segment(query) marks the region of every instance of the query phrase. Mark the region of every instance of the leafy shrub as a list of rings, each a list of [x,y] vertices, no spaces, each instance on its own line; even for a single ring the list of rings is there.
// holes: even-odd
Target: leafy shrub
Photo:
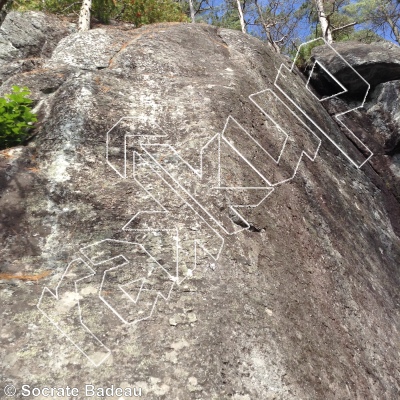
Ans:
[[[66,15],[72,13],[78,13],[80,9],[81,5],[81,1],[69,0],[26,0],[22,2],[13,2],[13,9],[21,12],[33,10],[38,11],[50,12],[50,13]]]
[[[93,0],[92,7],[92,16],[98,21],[105,24],[114,19],[135,24],[137,26],[159,22],[187,22],[188,19],[184,12],[184,3],[180,3],[174,0]],[[82,0],[27,0],[23,2],[16,2],[14,8],[20,11],[33,10],[38,10],[60,15],[75,15],[77,19],[82,4]]]
[[[37,120],[36,116],[32,112],[30,107],[32,100],[27,97],[30,93],[29,89],[26,87],[21,88],[17,86],[12,86],[13,93],[11,94],[5,95],[5,97],[0,99],[0,149],[2,149],[21,144],[27,139],[30,131]]]
[[[78,16],[80,10],[82,5],[82,0],[41,0],[39,1],[35,0],[25,1],[25,7],[29,9],[36,9],[47,12],[60,15],[74,15]],[[116,0],[94,0],[91,9],[92,14],[99,22],[108,23],[112,14],[116,9]],[[17,8],[21,11],[21,5]]]
[[[341,34],[334,37],[335,42],[356,41],[369,44],[373,42],[383,41],[383,38],[373,32],[373,31],[365,29],[355,31],[353,28],[352,30],[348,29],[349,30],[344,30]],[[311,42],[301,47],[296,60],[296,66],[303,72],[311,66],[311,56],[313,48],[324,44],[322,40]],[[293,59],[296,54],[295,50],[290,54]],[[311,37],[314,39],[314,36]],[[310,38],[307,39],[311,40]]]
[[[124,0],[122,2],[123,10],[121,14],[121,20],[133,23],[137,26],[159,22],[185,22],[189,19],[187,17],[183,12],[182,5],[172,0]]]
[[[296,66],[303,72],[310,66],[311,60],[312,49],[325,43],[321,40],[316,40],[318,41],[314,41],[307,44],[303,44],[300,49],[298,53],[298,57],[296,60]]]

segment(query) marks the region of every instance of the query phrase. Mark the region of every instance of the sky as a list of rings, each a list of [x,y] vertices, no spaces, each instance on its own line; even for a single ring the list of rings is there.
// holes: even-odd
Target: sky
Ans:
[[[307,41],[309,36],[311,32],[310,27],[310,23],[305,19],[300,22],[297,30],[296,35],[299,39],[299,43]],[[390,29],[381,29],[375,33],[377,33],[384,38],[397,44],[397,43],[394,39],[390,33]],[[221,9],[218,14],[220,15],[223,13],[222,8],[225,0],[209,0],[212,5],[217,8],[220,7]],[[253,26],[248,26],[248,32],[259,36],[262,31],[261,25],[257,27]],[[355,26],[355,30],[365,29],[367,27],[364,25],[358,24]],[[303,2],[303,0],[291,0],[295,2],[298,8]],[[260,5],[268,4],[268,0],[258,0]],[[250,15],[245,15],[245,18],[251,19]],[[234,5],[237,1],[233,0]],[[313,0],[308,1],[313,2]],[[356,1],[352,0],[350,1]]]

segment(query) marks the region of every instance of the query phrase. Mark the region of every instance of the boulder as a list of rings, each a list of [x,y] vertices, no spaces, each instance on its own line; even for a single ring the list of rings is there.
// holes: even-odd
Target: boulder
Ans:
[[[0,211],[0,277],[1,321],[0,367],[3,376],[19,390],[23,385],[52,387],[68,386],[79,390],[79,398],[89,398],[92,388],[108,390],[119,388],[140,390],[147,399],[319,399],[396,398],[400,397],[399,362],[400,313],[398,305],[400,242],[395,222],[400,220],[400,205],[371,164],[356,168],[366,157],[343,132],[287,60],[258,39],[242,33],[201,24],[170,24],[152,25],[129,31],[112,27],[75,34],[59,41],[50,58],[30,71],[14,73],[0,87],[2,95],[15,84],[31,87],[39,119],[34,138],[26,145],[0,152]],[[360,116],[360,123],[371,123]]]
[[[312,61],[316,60],[329,67],[329,72],[342,82],[345,87],[351,88],[351,96],[363,95],[364,90],[364,86],[361,82],[354,84],[354,74],[347,64],[343,62],[343,57],[374,89],[378,84],[389,81],[400,79],[400,47],[392,42],[379,42],[366,45],[361,43],[348,41],[350,42],[342,42],[331,45],[340,55],[339,57],[328,45],[315,47],[312,51]],[[332,83],[328,81],[326,75],[322,73],[318,76],[314,76],[314,85],[320,87],[323,91],[325,86],[330,86]]]
[[[40,59],[50,57],[54,49],[60,40],[71,33],[75,29],[75,25],[60,19],[53,15],[45,14],[40,12],[30,11],[22,13],[11,11],[6,17],[1,27],[0,34],[0,82],[5,80],[14,73],[21,72],[30,71],[29,62],[24,60],[33,58],[36,65],[40,62]]]
[[[371,97],[371,99],[366,105],[366,116],[368,116],[371,122],[372,132],[371,139],[379,143],[379,153],[376,158],[377,164],[375,168],[382,177],[386,184],[391,190],[400,203],[400,106],[399,102],[400,94],[400,80],[396,81],[391,81],[383,83],[377,86]]]
[[[367,143],[374,155],[370,162],[383,181],[385,187],[390,189],[397,202],[400,202],[400,182],[399,167],[400,137],[400,112],[399,108],[400,88],[400,83],[398,74],[392,72],[397,70],[399,63],[400,48],[392,43],[373,44],[369,46],[344,42],[332,46],[339,52],[340,56],[336,54],[327,46],[316,47],[313,51],[313,60],[329,67],[328,71],[345,87],[350,89],[349,92],[321,102],[331,115],[336,115],[350,109],[356,109],[342,117],[342,121],[346,123],[346,128],[342,126],[343,133],[363,152],[364,147],[363,143]],[[325,93],[327,97],[338,90],[338,84],[321,69],[315,70],[310,80],[319,95]],[[356,69],[371,85],[367,92],[367,88],[351,68]],[[361,141],[357,141],[351,133],[356,132]],[[388,208],[392,207],[392,200],[388,199]],[[394,222],[397,227],[400,223]]]
[[[396,81],[390,81],[378,85],[372,95],[371,99],[367,104],[367,114],[370,116],[377,133],[376,138],[385,152],[385,154],[392,155],[400,152],[400,80]]]

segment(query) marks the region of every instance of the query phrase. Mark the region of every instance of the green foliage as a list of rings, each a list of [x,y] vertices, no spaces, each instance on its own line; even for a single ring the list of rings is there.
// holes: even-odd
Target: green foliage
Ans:
[[[377,42],[384,41],[384,39],[380,36],[371,30],[369,29],[359,29],[361,30],[354,31],[354,32],[349,39],[350,40],[358,41],[359,42],[369,44],[373,42]]]
[[[241,26],[239,16],[237,11],[235,10],[228,10],[224,13],[219,15],[216,13],[210,17],[210,22],[212,25],[224,28],[232,29],[237,30],[241,30]]]
[[[138,26],[159,22],[187,22],[188,18],[183,12],[182,6],[178,3],[172,0],[122,0],[117,2],[117,11],[120,20],[132,23]]]
[[[81,1],[73,0],[27,0],[22,2],[14,2],[13,8],[19,11],[27,11],[32,10],[43,11],[60,15],[67,15],[73,13],[78,13],[80,9],[81,5]]]
[[[26,140],[30,131],[37,120],[36,116],[32,112],[30,106],[32,102],[27,96],[31,93],[27,87],[21,88],[17,86],[12,86],[13,92],[14,93],[6,95],[4,98],[0,98],[0,149],[2,149],[21,144]]]
[[[346,10],[353,5],[346,1],[342,4],[349,4],[344,7],[338,9],[330,14],[329,20],[333,31],[332,34],[334,42],[357,41],[367,43],[383,40],[381,37],[369,29],[354,29],[357,24],[352,25],[357,19],[349,13],[343,11]],[[297,67],[304,71],[311,65],[310,59],[313,48],[322,45],[323,41],[315,41],[301,47],[296,62]],[[314,32],[305,41],[314,39],[322,36],[321,27],[317,22],[318,20],[315,16],[311,15],[311,20],[314,25]],[[312,14],[316,11],[310,8],[308,12]],[[292,52],[291,56],[294,57],[297,52]],[[303,8],[302,11],[305,13],[308,9]],[[309,4],[308,7],[312,7]]]
[[[309,66],[311,58],[312,49],[323,44],[322,40],[317,40],[310,43],[302,45],[299,49],[297,56],[298,56],[296,60],[296,65],[300,70],[304,71]],[[294,57],[297,54],[293,54]]]
[[[345,12],[350,15],[357,19],[361,22],[366,22],[370,20],[372,14],[378,14],[379,8],[383,8],[386,0],[359,0],[351,3],[345,7]]]
[[[173,0],[93,0],[92,7],[92,16],[98,21],[102,23],[109,23],[110,20],[114,19],[135,24],[137,26],[159,22],[184,22],[189,21],[183,11],[183,5]],[[82,0],[28,0],[23,2],[17,3],[16,7],[19,11],[34,10],[39,10],[60,15],[69,15],[74,14],[78,16],[82,4]]]
[[[355,30],[352,26],[351,29],[346,29],[334,36],[336,42],[352,41],[356,41],[367,44],[384,40],[382,37],[376,34],[372,31],[368,29]],[[313,48],[324,44],[321,39],[320,41],[315,41],[301,46],[298,52],[293,50],[290,55],[293,59],[297,53],[298,56],[296,60],[296,65],[300,70],[305,71],[311,64],[311,55]],[[306,39],[310,42],[314,37]],[[316,33],[320,35],[320,31]]]
[[[358,0],[350,3],[344,10],[344,12],[354,18],[365,27],[371,29],[377,33],[382,33],[386,36],[387,33],[400,44],[400,0]]]
[[[111,17],[116,9],[116,1],[110,0],[94,0],[93,3],[92,9],[92,13],[95,18],[102,23],[109,23]]]
[[[239,16],[236,0],[226,0],[222,1],[207,12],[201,19],[206,22],[219,27],[237,30],[241,30],[241,26]]]
[[[355,30],[355,26],[347,26],[348,25],[355,22],[354,19],[342,13],[334,13],[331,17],[330,22],[333,29],[338,28],[345,27],[347,28],[340,29],[336,31],[334,30],[332,34],[334,42],[337,42],[351,40],[350,38],[353,34]]]

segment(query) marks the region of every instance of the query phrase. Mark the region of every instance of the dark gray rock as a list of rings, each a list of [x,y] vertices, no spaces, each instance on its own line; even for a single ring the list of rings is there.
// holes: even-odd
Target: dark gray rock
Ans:
[[[381,62],[375,54],[368,55],[368,45],[359,52],[359,57],[364,54],[371,64],[369,76],[374,76],[375,67],[381,75],[380,81],[389,80],[371,88],[364,106],[345,116],[343,120],[351,131],[356,133],[358,137],[362,139],[363,143],[368,143],[369,148],[373,151],[374,155],[370,162],[385,184],[381,188],[384,192],[389,190],[396,200],[395,202],[400,202],[400,177],[399,170],[400,136],[400,110],[399,106],[400,90],[400,81],[390,79],[394,77],[390,73],[382,73],[381,66],[385,56],[381,53]],[[334,115],[362,104],[354,101],[354,96],[342,96],[321,102],[330,114]],[[359,59],[347,55],[346,60],[355,68],[362,63]],[[350,136],[346,129],[342,129],[343,133],[348,136],[362,152],[362,146]],[[389,195],[386,199],[388,208],[392,208],[394,201]],[[400,230],[400,222],[393,218],[392,222],[396,226],[396,230]],[[338,79],[344,79],[343,71],[337,74]],[[333,61],[332,73],[336,71],[337,64]],[[393,54],[389,54],[388,58],[392,63],[394,60]],[[379,65],[373,64],[374,59]],[[383,45],[392,48],[387,43]],[[320,80],[317,75],[316,81]]]
[[[370,118],[372,129],[372,139],[379,143],[379,147],[378,156],[375,161],[381,160],[379,165],[375,167],[383,178],[387,187],[391,188],[397,199],[400,203],[400,106],[400,81],[390,81],[377,86],[370,101],[366,104],[366,115]]]
[[[333,47],[373,88],[379,84],[387,81],[400,79],[400,47],[392,42],[386,42],[372,43],[368,45],[355,42],[342,42],[333,44]],[[341,57],[339,57],[327,46],[317,46],[312,51],[312,60],[317,60],[325,65],[329,67],[329,71],[339,80],[343,83],[345,87],[351,88],[351,96],[363,95],[364,89],[364,85],[355,82],[354,74],[343,61]],[[316,76],[314,84],[323,90],[324,86],[330,86],[324,76]]]
[[[1,27],[1,34],[2,38],[8,41],[14,48],[19,50],[19,58],[38,57],[50,57],[53,50],[61,39],[71,33],[74,29],[74,25],[70,23],[60,19],[53,15],[31,11],[22,13],[14,12],[10,12]]]
[[[14,73],[30,71],[26,66],[27,62],[23,59],[38,59],[30,62],[40,63],[40,59],[50,57],[58,42],[64,37],[70,34],[74,29],[75,25],[60,19],[55,16],[32,11],[22,13],[14,12],[9,13],[1,26],[0,33],[0,82],[4,81]]]
[[[369,164],[358,170],[324,137],[315,161],[303,158],[294,180],[281,185],[258,207],[240,209],[251,226],[235,235],[211,231],[200,215],[212,224],[211,219],[176,186],[178,182],[219,221],[239,229],[243,224],[228,208],[239,201],[255,206],[260,198],[256,191],[248,191],[242,196],[215,189],[215,168],[220,157],[212,145],[204,154],[205,175],[199,178],[166,147],[143,147],[135,136],[127,140],[128,161],[137,150],[136,180],[131,178],[130,163],[124,180],[106,162],[106,133],[123,117],[135,118],[116,125],[108,150],[114,166],[121,171],[125,157],[123,149],[124,134],[147,134],[146,142],[171,145],[191,165],[198,169],[201,149],[214,135],[222,132],[230,114],[266,149],[278,156],[283,141],[279,131],[249,100],[248,95],[267,89],[273,90],[255,97],[265,112],[269,113],[290,136],[289,148],[298,156],[304,149],[315,150],[317,141],[304,126],[301,115],[295,116],[275,98],[285,99],[273,85],[279,66],[288,63],[259,40],[243,33],[197,24],[158,24],[127,32],[116,28],[95,30],[63,39],[42,67],[13,75],[0,88],[3,95],[16,83],[31,87],[40,119],[34,139],[26,146],[1,152],[0,240],[1,274],[50,274],[34,284],[0,274],[1,327],[0,366],[3,378],[20,388],[22,384],[77,387],[84,399],[84,385],[141,387],[146,399],[339,399],[398,398],[400,394],[399,363],[400,314],[398,289],[400,282],[400,244],[393,221],[400,220],[400,206],[375,169]],[[174,235],[157,231],[138,232],[121,230],[138,211],[160,210],[156,198],[170,214],[142,215],[129,225],[138,228],[177,227],[181,240],[179,274],[188,278],[173,291],[169,302],[159,300],[155,313],[147,320],[126,326],[97,295],[103,274],[125,249],[123,241],[139,243],[166,269],[174,267]],[[104,264],[91,264],[95,274],[77,283],[85,324],[113,354],[97,369],[35,308],[44,287],[55,288],[70,262],[80,257],[90,262],[78,249],[106,239],[120,240],[121,248],[109,240],[98,257],[117,257]],[[296,71],[280,81],[283,90],[291,94],[313,120],[353,156],[364,156],[341,132],[337,124],[305,86],[303,80]],[[91,271],[78,269],[51,308],[63,329],[99,359],[105,351],[79,329],[79,319],[71,312],[77,307],[74,281]],[[222,182],[246,187],[266,184],[227,144],[220,153]],[[112,276],[112,286],[104,293],[104,299],[117,299],[117,307],[125,304],[118,285],[128,284],[144,264],[143,250],[136,250],[137,263]],[[261,169],[272,160],[245,135],[237,136],[237,149]],[[198,266],[189,277],[194,265],[193,237],[213,250],[222,236],[225,242],[218,261],[214,261],[198,247]],[[295,160],[283,157],[274,172],[280,177],[292,174]],[[172,282],[160,280],[156,291],[165,291]],[[157,162],[147,157],[144,148],[148,149]]]
[[[379,141],[386,154],[392,155],[400,152],[400,81],[390,81],[377,86],[370,101],[366,105],[368,115],[370,116],[373,124],[376,129],[377,135],[375,139]]]

